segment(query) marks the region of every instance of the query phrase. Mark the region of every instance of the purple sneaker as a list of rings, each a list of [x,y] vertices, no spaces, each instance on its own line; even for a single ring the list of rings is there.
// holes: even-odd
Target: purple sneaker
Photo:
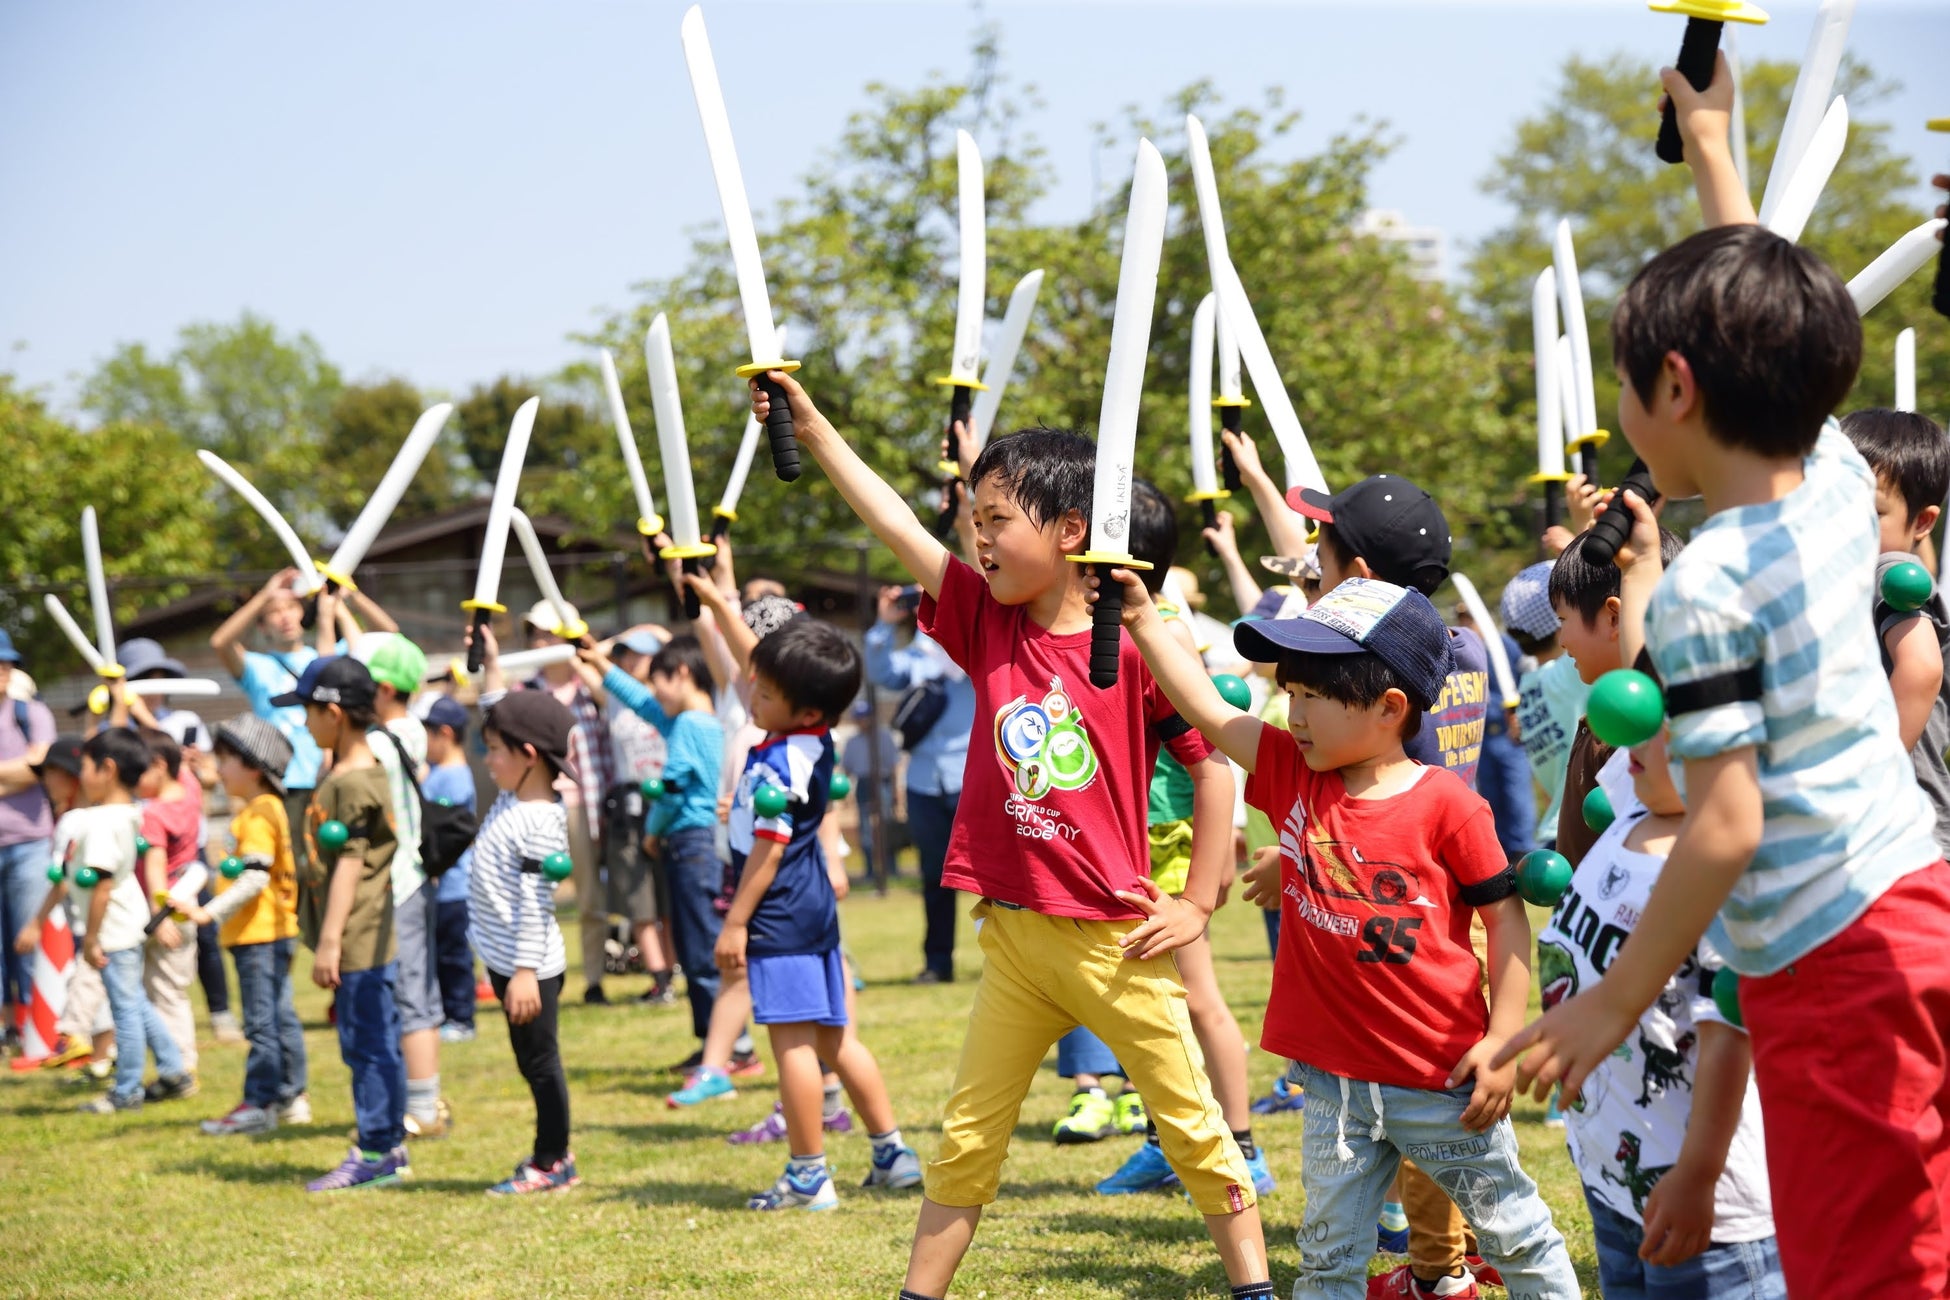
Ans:
[[[823,1117],[822,1126],[825,1132],[842,1135],[851,1133],[855,1127],[850,1114],[843,1106],[834,1115]]]
[[[726,1141],[737,1146],[785,1141],[788,1135],[782,1112],[782,1104],[776,1102],[773,1110],[757,1123],[746,1129],[727,1135]],[[842,1135],[851,1133],[854,1127],[850,1114],[844,1107],[835,1114],[824,1118],[821,1125],[826,1132]]]
[[[347,1158],[335,1169],[307,1184],[307,1192],[330,1192],[391,1186],[396,1185],[411,1176],[408,1154],[403,1146],[396,1147],[378,1159],[369,1159],[355,1146],[349,1149]]]

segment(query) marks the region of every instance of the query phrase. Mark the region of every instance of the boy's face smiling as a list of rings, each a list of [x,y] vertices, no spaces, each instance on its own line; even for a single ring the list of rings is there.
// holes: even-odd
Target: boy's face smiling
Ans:
[[[1617,642],[1618,630],[1618,602],[1616,597],[1608,599],[1606,607],[1595,620],[1587,622],[1578,608],[1554,601],[1553,608],[1560,619],[1559,644],[1574,661],[1581,681],[1591,686],[1607,671],[1621,666]]]
[[[1039,527],[1005,489],[999,475],[991,474],[976,485],[973,510],[978,564],[993,596],[1004,605],[1026,605],[1069,579],[1072,567],[1064,556],[1082,551],[1087,535],[1087,522],[1074,510]]]

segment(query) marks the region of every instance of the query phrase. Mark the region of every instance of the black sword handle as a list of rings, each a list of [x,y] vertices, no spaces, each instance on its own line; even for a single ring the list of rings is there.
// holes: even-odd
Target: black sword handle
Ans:
[[[1580,448],[1580,468],[1588,483],[1595,488],[1599,483],[1599,460],[1597,447],[1588,444]]]
[[[950,421],[947,429],[945,463],[958,467],[961,455],[961,438],[956,426],[966,427],[970,417],[972,389],[958,384],[951,386],[951,402]],[[957,510],[953,487],[960,479],[958,471],[947,475],[943,483],[943,501],[937,522],[937,535],[947,537],[952,530]]]
[[[471,625],[472,635],[466,658],[467,670],[470,674],[478,674],[484,666],[485,642],[484,631],[491,620],[491,611],[484,608],[476,608],[471,611]]]
[[[1562,524],[1565,516],[1564,486],[1560,481],[1547,481],[1543,484],[1544,490],[1544,516],[1546,529]]]
[[[795,482],[801,473],[799,449],[788,399],[783,386],[770,377],[770,372],[763,372],[754,377],[770,404],[765,423],[775,474],[782,481]]]
[[[1240,491],[1243,485],[1238,465],[1230,448],[1221,439],[1221,469],[1223,486],[1230,492]],[[1243,431],[1243,408],[1235,405],[1221,406],[1221,423],[1224,430],[1237,434]]]
[[[1124,601],[1124,589],[1121,583],[1112,578],[1109,565],[1093,564],[1092,569],[1100,580],[1093,616],[1089,677],[1092,685],[1101,690],[1113,688],[1118,681],[1121,631],[1121,613]]]
[[[687,620],[695,622],[701,618],[701,604],[697,591],[687,583],[681,583],[681,594],[684,612]],[[684,574],[698,574],[702,572],[701,560],[697,558],[685,558],[681,563]]]
[[[1657,503],[1659,495],[1642,460],[1636,458],[1607,509],[1592,526],[1584,543],[1586,558],[1594,564],[1610,564],[1629,535],[1634,517],[1623,502],[1623,492],[1630,490],[1649,506]]]
[[[1950,318],[1950,238],[1945,237],[1950,231],[1939,233],[1939,238],[1945,241],[1940,253],[1933,291],[1932,304],[1937,313]],[[1950,195],[1946,195],[1946,200],[1950,202]]]
[[[721,544],[730,534],[731,520],[723,514],[715,514],[710,535],[710,540],[713,545]]]
[[[1695,90],[1703,91],[1711,84],[1723,25],[1720,21],[1693,17],[1688,19],[1676,66]],[[1669,97],[1665,104],[1655,150],[1657,157],[1670,165],[1684,161],[1684,145],[1677,123],[1675,107]]]
[[[1209,498],[1200,502],[1204,528],[1217,529],[1218,525],[1217,503]],[[1216,557],[1219,553],[1215,544],[1207,538],[1206,545],[1208,553]]]

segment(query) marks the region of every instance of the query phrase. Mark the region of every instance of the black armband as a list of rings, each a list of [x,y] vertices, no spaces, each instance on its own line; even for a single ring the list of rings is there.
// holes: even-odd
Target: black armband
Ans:
[[[1192,724],[1181,715],[1175,713],[1152,724],[1152,731],[1161,744],[1168,744],[1193,730]]]
[[[1689,682],[1672,685],[1665,688],[1667,715],[1673,717],[1738,703],[1759,702],[1763,695],[1762,666],[1755,664],[1740,669]]]
[[[1517,872],[1514,866],[1507,866],[1503,871],[1481,882],[1463,885],[1459,892],[1462,901],[1471,908],[1480,909],[1502,901],[1518,891]]]

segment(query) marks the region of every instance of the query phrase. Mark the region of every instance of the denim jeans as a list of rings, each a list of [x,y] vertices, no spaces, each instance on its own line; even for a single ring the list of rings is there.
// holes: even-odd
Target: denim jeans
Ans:
[[[197,928],[197,976],[205,997],[207,1010],[211,1016],[228,1013],[230,1009],[227,978],[224,968],[219,926],[214,922]],[[210,883],[206,882],[198,895],[199,904],[206,906],[214,897],[214,891]]]
[[[1057,1043],[1057,1073],[1064,1078],[1074,1078],[1077,1074],[1112,1075],[1123,1076],[1115,1055],[1107,1045],[1088,1029],[1078,1026],[1065,1034]]]
[[[1366,1265],[1374,1250],[1374,1227],[1403,1156],[1413,1159],[1455,1202],[1478,1239],[1481,1254],[1507,1278],[1512,1295],[1542,1300],[1573,1300],[1581,1294],[1564,1242],[1533,1182],[1519,1166],[1515,1133],[1507,1118],[1481,1134],[1465,1130],[1460,1121],[1472,1091],[1471,1085],[1444,1091],[1406,1088],[1345,1079],[1297,1062],[1287,1076],[1306,1090],[1302,1180],[1306,1195],[1305,1216],[1297,1238],[1301,1254],[1294,1299],[1362,1300],[1367,1291]]]
[[[154,1054],[159,1078],[182,1074],[183,1067],[178,1048],[144,992],[144,949],[141,945],[107,954],[109,964],[101,972],[114,1020],[118,1052],[112,1094],[118,1105],[141,1100],[143,1093],[142,1079],[146,1052]]]
[[[1648,1264],[1637,1256],[1643,1241],[1643,1226],[1612,1209],[1587,1189],[1586,1200],[1591,1214],[1602,1293],[1606,1300],[1786,1300],[1786,1285],[1773,1237],[1745,1243],[1712,1244],[1706,1251],[1673,1267]]]
[[[951,830],[961,793],[927,794],[907,789],[908,828],[918,853],[924,905],[924,968],[947,979],[954,975],[957,918],[962,903],[957,891],[943,887],[941,882]]]
[[[695,1037],[704,1039],[721,982],[713,953],[722,928],[722,917],[713,905],[723,885],[725,868],[717,853],[715,828],[699,827],[677,831],[664,837],[662,850],[670,904],[669,922],[677,960],[684,969]]]
[[[436,966],[444,1021],[473,1029],[475,1023],[476,997],[475,958],[468,939],[470,914],[468,899],[437,901],[435,920],[435,944]]]
[[[307,1062],[302,1026],[295,1009],[290,971],[296,940],[287,938],[271,942],[239,945],[230,949],[238,975],[243,1027],[249,1046],[245,1067],[243,1099],[246,1104],[266,1108],[287,1103],[307,1090]]]
[[[0,999],[25,1008],[30,1002],[33,955],[21,956],[14,951],[13,941],[21,929],[33,920],[50,887],[46,872],[51,860],[51,841],[35,840],[0,847],[0,942],[4,942],[4,979],[0,981]]]
[[[352,1075],[352,1090],[359,1145],[364,1151],[385,1152],[403,1143],[406,1102],[406,1071],[400,1047],[401,1022],[394,994],[396,963],[358,971],[342,972],[336,1001],[338,1034],[342,1058]]]
[[[1506,854],[1514,859],[1536,848],[1535,835],[1537,813],[1530,766],[1521,745],[1509,737],[1497,710],[1492,709],[1482,744],[1476,784],[1478,792],[1490,804],[1498,839]],[[1580,810],[1568,810],[1573,815],[1581,815]]]

